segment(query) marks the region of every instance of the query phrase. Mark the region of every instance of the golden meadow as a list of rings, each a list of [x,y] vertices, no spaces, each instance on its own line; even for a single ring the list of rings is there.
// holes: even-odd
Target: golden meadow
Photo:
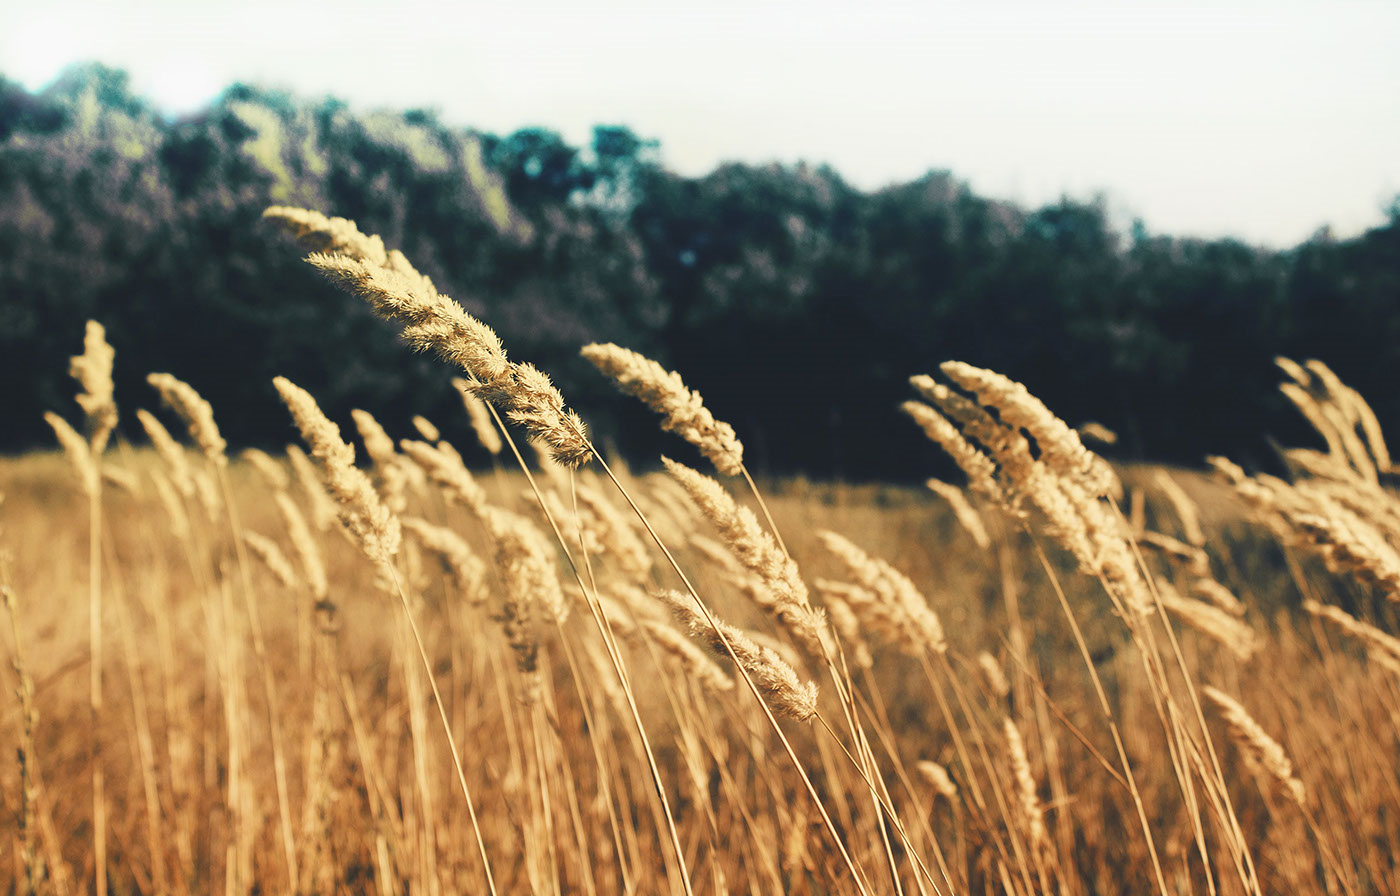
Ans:
[[[1400,841],[1400,647],[1392,598],[1400,592],[1400,512],[1384,437],[1364,400],[1320,363],[1279,360],[1283,391],[1318,432],[1320,449],[1279,449],[1287,478],[1250,473],[1219,457],[1207,474],[1109,465],[1085,444],[1110,433],[1070,428],[1019,383],[954,361],[912,378],[905,412],[965,473],[964,481],[913,488],[754,481],[743,462],[743,435],[715,418],[678,375],[614,344],[582,348],[601,375],[657,412],[659,425],[698,448],[704,470],[660,458],[643,473],[607,457],[543,372],[510,357],[492,330],[434,287],[405,257],[344,220],[280,206],[266,216],[301,241],[310,263],[401,328],[406,344],[441,356],[475,438],[452,444],[421,417],[412,432],[386,433],[368,409],[336,425],[295,382],[274,382],[300,440],[282,456],[228,450],[211,407],[175,371],[152,373],[146,395],[112,394],[113,348],[97,322],[74,338],[75,403],[48,415],[63,451],[0,463],[7,700],[0,704],[0,844],[9,893],[897,893],[1394,893]],[[124,414],[138,417],[149,446],[109,438]]]

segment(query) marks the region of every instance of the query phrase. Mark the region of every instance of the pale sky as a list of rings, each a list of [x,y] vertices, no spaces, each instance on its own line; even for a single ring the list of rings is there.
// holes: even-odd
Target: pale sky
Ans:
[[[1060,2],[967,2],[692,0],[688,3],[555,0],[505,3],[359,0],[302,4],[286,0],[131,0],[112,2],[50,0],[6,12],[0,40],[0,73],[37,89],[75,60],[95,59],[130,71],[135,88],[172,113],[194,109],[235,80],[288,88],[310,98],[333,94],[358,107],[435,107],[448,123],[504,133],[525,125],[545,125],[582,144],[594,123],[621,123],[660,141],[665,164],[684,174],[702,174],[724,160],[830,163],[852,183],[868,189],[946,168],[985,195],[1030,205],[1104,192],[1118,222],[1141,216],[1151,231],[1207,237],[1232,235],[1279,248],[1304,239],[1325,223],[1343,237],[1383,221],[1382,209],[1400,192],[1400,2]]]

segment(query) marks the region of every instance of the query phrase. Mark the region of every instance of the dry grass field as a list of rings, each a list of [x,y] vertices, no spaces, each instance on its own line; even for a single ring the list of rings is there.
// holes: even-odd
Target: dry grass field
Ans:
[[[1290,477],[1252,476],[1220,458],[1211,473],[1110,467],[1024,389],[990,372],[952,363],[912,382],[908,414],[963,467],[966,485],[917,488],[752,481],[742,463],[742,436],[714,419],[676,377],[616,347],[591,346],[584,355],[702,453],[715,476],[674,463],[640,474],[606,463],[551,385],[393,253],[345,222],[286,209],[273,212],[315,252],[311,261],[403,327],[407,341],[459,365],[465,406],[450,443],[428,422],[392,435],[358,412],[356,449],[293,383],[276,384],[304,440],[283,456],[227,452],[211,409],[174,377],[154,376],[149,394],[111,395],[109,350],[95,325],[73,367],[81,402],[51,419],[66,451],[0,461],[0,582],[4,587],[4,701],[0,703],[0,874],[14,893],[778,893],[1355,894],[1400,892],[1400,625],[1400,516],[1387,449],[1365,403],[1320,364],[1280,363],[1288,392],[1327,448],[1284,451]],[[109,440],[112,421],[140,407],[153,447]]]

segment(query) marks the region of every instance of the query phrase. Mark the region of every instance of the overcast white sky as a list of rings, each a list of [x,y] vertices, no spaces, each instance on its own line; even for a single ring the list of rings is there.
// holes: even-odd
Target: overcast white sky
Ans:
[[[661,142],[665,163],[684,174],[701,174],[723,159],[829,162],[859,187],[872,188],[945,167],[985,194],[1030,204],[1105,192],[1115,216],[1142,216],[1152,231],[1201,236],[1235,235],[1274,246],[1294,244],[1326,223],[1345,236],[1382,221],[1382,209],[1400,190],[1400,1],[1190,2],[926,2],[803,0],[482,3],[421,0],[301,4],[284,0],[131,0],[111,2],[49,0],[6,11],[0,41],[0,73],[37,88],[74,60],[96,59],[130,71],[136,88],[173,112],[193,109],[235,79],[285,87],[307,96],[337,95],[360,107],[435,107],[448,122],[504,133],[526,124],[547,125],[582,143],[594,123],[622,123]]]

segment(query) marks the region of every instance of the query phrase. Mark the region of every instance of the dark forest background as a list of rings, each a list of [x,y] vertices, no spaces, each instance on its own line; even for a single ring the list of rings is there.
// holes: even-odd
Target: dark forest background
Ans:
[[[100,320],[116,350],[117,400],[127,413],[156,401],[143,379],[151,371],[171,371],[210,399],[225,435],[235,444],[281,445],[294,435],[269,381],[279,373],[310,390],[337,421],[363,406],[403,436],[411,414],[422,413],[468,444],[449,370],[432,358],[410,354],[364,305],[322,282],[260,215],[269,203],[295,204],[350,218],[401,250],[444,291],[498,330],[510,354],[550,372],[606,445],[635,458],[688,453],[576,356],[586,341],[617,341],[680,371],[718,416],[736,425],[755,471],[864,479],[913,477],[936,470],[937,453],[897,411],[910,376],[956,358],[1016,377],[1072,424],[1095,419],[1120,433],[1116,457],[1195,463],[1210,452],[1267,465],[1271,438],[1299,445],[1307,436],[1276,390],[1275,355],[1322,359],[1372,401],[1383,424],[1400,424],[1400,200],[1384,225],[1350,240],[1323,232],[1286,251],[1115,228],[1101,200],[1068,199],[1033,210],[979,195],[945,170],[874,192],[857,191],[828,166],[727,164],[700,178],[679,177],[662,166],[657,145],[623,127],[599,126],[589,146],[572,146],[548,129],[526,129],[504,136],[450,127],[428,110],[362,112],[339,101],[236,85],[198,115],[169,121],[133,92],[122,72],[90,64],[73,69],[38,94],[0,77],[0,451],[51,445],[43,410],[74,411],[67,358],[80,351],[84,320]]]

